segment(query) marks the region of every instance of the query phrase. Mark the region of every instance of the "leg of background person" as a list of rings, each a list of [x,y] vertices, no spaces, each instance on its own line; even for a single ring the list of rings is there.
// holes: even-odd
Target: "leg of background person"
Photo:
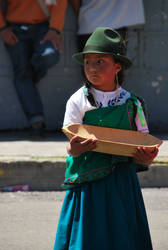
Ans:
[[[43,108],[40,96],[32,80],[32,73],[33,75],[32,67],[30,63],[30,56],[32,53],[32,49],[30,45],[33,42],[29,41],[24,41],[22,36],[17,35],[19,38],[19,42],[14,46],[6,46],[9,53],[10,54],[13,65],[14,73],[14,78],[16,90],[21,104],[26,115],[31,124],[32,124],[38,121],[44,121]]]
[[[83,49],[85,45],[86,41],[87,41],[91,34],[87,34],[83,35],[78,35],[77,38],[77,42],[78,50],[79,52],[83,51]]]
[[[87,34],[83,35],[78,35],[77,37],[77,41],[78,51],[81,52],[82,52],[85,45],[87,41],[91,34]],[[83,81],[85,78],[84,68],[82,66],[81,69],[81,77]]]
[[[49,24],[45,23],[33,27],[33,31],[34,35],[33,39],[34,41],[33,46],[34,44],[34,52],[32,56],[31,61],[33,67],[34,73],[34,83],[38,83],[46,74],[49,68],[58,63],[60,59],[60,55],[59,51],[55,50],[51,42],[49,41],[48,41],[43,44],[40,43],[43,39],[48,30],[48,25]]]

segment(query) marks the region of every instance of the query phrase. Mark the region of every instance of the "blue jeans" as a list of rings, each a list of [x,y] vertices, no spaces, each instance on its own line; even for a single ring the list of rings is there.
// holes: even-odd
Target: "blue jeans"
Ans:
[[[43,23],[39,24],[24,24],[10,24],[13,31],[16,35],[20,41],[16,45],[12,46],[5,44],[8,51],[10,55],[12,61],[14,73],[14,81],[16,90],[21,104],[24,112],[31,124],[36,117],[43,117],[43,107],[40,96],[36,87],[36,83],[37,83],[46,75],[48,68],[59,62],[60,55],[58,51],[54,49],[54,48],[50,41],[45,42],[45,44],[39,44],[43,39],[49,28],[47,23]]]

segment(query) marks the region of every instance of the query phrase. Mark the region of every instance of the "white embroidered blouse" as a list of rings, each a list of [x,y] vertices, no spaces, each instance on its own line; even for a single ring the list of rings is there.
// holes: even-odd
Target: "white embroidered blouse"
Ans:
[[[67,102],[65,114],[64,119],[63,126],[66,126],[70,124],[79,123],[83,124],[82,123],[85,112],[91,110],[96,109],[96,107],[92,106],[89,102],[85,94],[84,93],[84,89],[85,87],[83,86],[73,94]],[[130,96],[130,92],[129,92],[121,87],[117,90],[109,92],[106,92],[98,90],[92,87],[91,90],[94,96],[99,107],[105,107],[124,104],[126,101]],[[138,130],[145,133],[149,133],[149,132],[146,120],[143,111],[142,112],[145,123],[142,127],[138,115],[136,115],[135,120],[136,125]],[[141,104],[138,100],[138,105],[141,106]],[[117,101],[116,98],[117,94],[118,96]],[[115,92],[118,91],[118,93]]]

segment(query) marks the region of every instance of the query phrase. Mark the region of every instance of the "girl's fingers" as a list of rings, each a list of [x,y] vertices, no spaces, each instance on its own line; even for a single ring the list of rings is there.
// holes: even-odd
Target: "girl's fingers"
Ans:
[[[85,146],[85,149],[89,150],[88,151],[93,149],[96,148],[97,144],[97,142],[95,141],[93,142],[91,142]]]
[[[155,147],[154,151],[150,152],[155,156],[157,156],[158,152],[159,152],[159,148],[157,147]]]
[[[81,148],[83,152],[89,151],[95,149],[97,145],[97,140],[89,140],[91,139],[81,142],[81,146],[83,146]]]
[[[138,147],[133,155],[134,159],[135,159],[139,162],[146,164],[151,164],[154,158],[157,156],[158,152],[158,147],[154,147],[156,148],[152,151],[149,151],[147,148],[143,147]]]
[[[79,136],[75,135],[77,136],[73,136],[70,140],[71,145],[72,144],[76,142],[79,142]]]
[[[88,139],[86,140],[81,142],[81,145],[86,146],[87,145],[91,145],[97,143],[97,140],[95,139]]]
[[[80,142],[79,137],[80,136],[75,135],[77,136],[72,137],[70,141],[71,144],[76,143],[80,143],[81,147],[82,146],[84,146],[91,145],[97,143],[97,139],[87,139],[81,142]]]
[[[94,150],[92,149],[96,148],[97,144],[97,139],[88,139],[81,142],[80,143],[79,136],[75,136],[70,139],[69,147],[68,145],[67,150],[69,153],[70,154],[74,156],[78,156],[78,155],[87,151]]]
[[[80,143],[81,148],[81,152],[85,152],[90,151],[96,148],[97,144],[97,140],[93,139],[88,139]]]

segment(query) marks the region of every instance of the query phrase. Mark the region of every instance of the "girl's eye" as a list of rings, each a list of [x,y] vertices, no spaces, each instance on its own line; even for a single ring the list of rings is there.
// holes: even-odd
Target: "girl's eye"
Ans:
[[[103,60],[101,59],[97,61],[97,63],[98,65],[103,63]]]
[[[85,59],[84,62],[85,65],[93,64],[97,65],[95,64],[99,65],[103,63],[105,61],[101,59],[95,61],[94,63],[94,61],[92,62],[91,60]]]
[[[88,65],[89,64],[89,60],[84,60],[84,64]]]

